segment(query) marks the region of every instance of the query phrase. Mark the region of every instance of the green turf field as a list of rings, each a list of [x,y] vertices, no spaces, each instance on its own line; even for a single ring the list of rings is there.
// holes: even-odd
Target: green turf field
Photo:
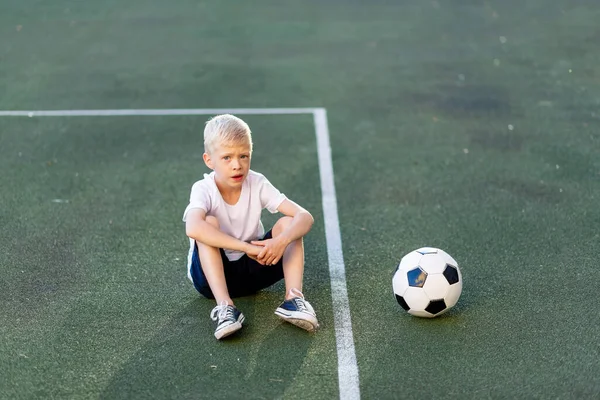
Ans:
[[[264,173],[282,192],[311,211],[317,223],[306,239],[305,293],[317,311],[322,327],[314,336],[282,323],[272,314],[284,294],[282,284],[235,302],[248,318],[243,331],[227,341],[215,341],[209,314],[214,304],[198,295],[186,277],[187,240],[181,220],[192,183],[203,175],[201,131],[207,116],[0,117],[0,399],[92,398],[255,399],[337,398],[388,399],[596,399],[600,398],[600,313],[596,304],[599,284],[600,220],[600,3],[589,0],[520,2],[515,0],[245,2],[152,1],[100,2],[0,0],[0,111],[23,110],[324,107],[327,111],[349,306],[355,351],[359,391],[344,391],[344,363],[338,361],[334,308],[313,115],[244,115],[254,133],[253,169]],[[438,319],[409,317],[395,301],[390,283],[393,269],[404,254],[423,245],[443,248],[458,260],[465,282],[457,307]],[[265,214],[267,225],[276,219]]]

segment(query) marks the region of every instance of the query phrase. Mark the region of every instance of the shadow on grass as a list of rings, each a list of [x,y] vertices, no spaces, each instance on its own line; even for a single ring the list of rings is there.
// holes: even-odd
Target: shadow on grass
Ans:
[[[256,315],[256,297],[250,297],[235,300],[247,318],[243,329],[225,340],[217,341],[213,336],[214,326],[208,317],[212,304],[202,299],[195,300],[176,315],[117,372],[99,397],[105,399],[132,398],[206,398],[215,399],[246,398],[274,398],[282,396],[293,381],[304,361],[313,338],[297,328],[277,320],[272,311],[263,309]]]

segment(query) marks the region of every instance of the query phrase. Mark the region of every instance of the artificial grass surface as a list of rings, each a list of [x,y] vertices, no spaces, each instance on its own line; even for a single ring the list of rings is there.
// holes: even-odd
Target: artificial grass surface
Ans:
[[[0,3],[0,109],[75,109],[323,106],[328,110],[337,196],[362,398],[442,397],[447,398],[595,398],[599,395],[596,295],[600,183],[596,21],[600,12],[595,2],[484,2],[458,0],[443,3],[269,2],[203,4],[118,2],[98,4],[7,2]],[[201,176],[201,117],[159,117],[26,119],[1,117],[0,128],[2,274],[1,291],[0,394],[6,397],[237,397],[221,385],[227,375],[242,381],[247,398],[336,397],[337,365],[323,225],[318,222],[307,239],[306,292],[325,328],[312,338],[280,325],[271,314],[280,297],[277,287],[256,299],[244,299],[244,312],[252,317],[244,334],[227,344],[214,342],[208,314],[213,305],[198,298],[185,278],[186,243],[180,218],[192,183]],[[254,166],[322,221],[314,132],[310,116],[247,118],[255,134],[256,149]],[[458,260],[464,279],[463,294],[455,309],[437,320],[422,320],[406,316],[392,297],[391,272],[404,253],[424,245],[442,247]]]

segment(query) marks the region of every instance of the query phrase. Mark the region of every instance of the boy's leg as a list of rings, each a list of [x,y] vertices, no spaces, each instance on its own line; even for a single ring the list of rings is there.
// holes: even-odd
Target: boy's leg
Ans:
[[[217,327],[215,331],[215,338],[220,339],[233,333],[240,329],[245,318],[243,314],[236,309],[228,291],[225,275],[223,262],[220,249],[206,245],[200,242],[196,241],[201,267],[206,279],[215,298],[217,305],[211,312],[211,318],[217,322]],[[210,216],[205,219],[208,223],[219,229],[218,221],[214,217]]]
[[[284,280],[286,288],[286,300],[295,297],[289,293],[293,288],[301,292],[302,288],[304,267],[304,252],[303,239],[301,238],[289,244],[284,253],[283,258],[283,264]],[[275,237],[279,236],[292,222],[292,218],[287,216],[279,219],[273,227],[272,232],[272,236]]]
[[[228,290],[225,275],[223,262],[219,248],[208,246],[198,241],[196,241],[197,248],[201,266],[217,304],[224,304],[234,305],[233,301],[230,296]],[[206,217],[206,221],[218,229],[220,228],[217,219],[211,216]]]
[[[304,267],[304,254],[303,239],[301,238],[289,244],[284,253],[283,258],[283,270],[286,289],[285,301],[276,309],[275,314],[284,320],[311,332],[317,329],[319,325],[315,312],[309,302],[305,300],[302,291],[302,287]],[[287,216],[279,219],[272,229],[273,238],[279,235],[292,223],[292,218]]]

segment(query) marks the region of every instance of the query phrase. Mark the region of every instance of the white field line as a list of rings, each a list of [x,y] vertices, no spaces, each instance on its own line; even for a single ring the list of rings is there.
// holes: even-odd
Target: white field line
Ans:
[[[317,140],[317,145],[322,195],[322,200],[325,223],[325,228],[332,295],[336,338],[338,361],[338,375],[340,396],[340,400],[360,400],[358,367],[355,352],[346,281],[345,267],[343,255],[336,196],[327,117],[326,110],[321,108],[313,111]]]
[[[162,116],[205,115],[213,115],[229,113],[234,114],[259,115],[271,115],[276,114],[280,115],[291,114],[311,114],[315,112],[316,108],[240,108],[238,109],[126,109],[104,110],[54,110],[22,111],[0,111],[0,116],[22,116],[31,117],[54,116],[60,117],[69,116]]]
[[[0,111],[0,116],[41,117],[92,116],[168,116],[234,114],[259,115],[313,114],[316,135],[324,217],[326,239],[331,286],[338,361],[338,373],[340,400],[360,400],[358,367],[355,352],[347,288],[337,204],[327,118],[327,114],[325,108],[234,108],[230,109],[138,109],[98,110]]]

